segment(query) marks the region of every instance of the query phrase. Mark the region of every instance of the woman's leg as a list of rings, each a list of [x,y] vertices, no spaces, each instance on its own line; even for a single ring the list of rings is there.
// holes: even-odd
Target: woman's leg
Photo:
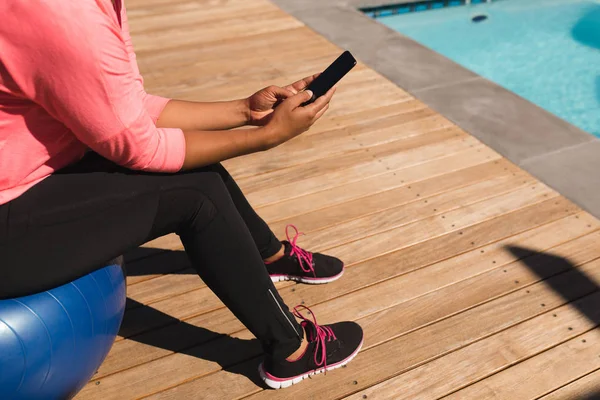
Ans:
[[[49,177],[16,200],[0,207],[0,252],[0,297],[11,297],[44,290],[67,282],[92,271],[108,260],[153,238],[172,232],[179,233],[193,265],[205,282],[262,343],[265,350],[274,359],[282,360],[300,347],[303,331],[280,297],[272,283],[249,229],[237,210],[220,175],[210,168],[182,174],[170,175],[142,174],[122,170],[92,171],[75,167]]]
[[[288,240],[280,242],[269,228],[266,222],[262,220],[251,206],[234,180],[221,164],[209,167],[221,176],[228,190],[234,204],[249,230],[260,253],[263,260],[268,260],[266,267],[273,281],[291,280],[311,284],[320,284],[335,281],[343,275],[344,265],[342,261],[334,257],[318,253],[312,253],[301,248],[296,244],[297,234],[293,239],[288,236]]]
[[[233,178],[221,164],[217,164],[209,167],[220,175],[226,187],[235,206],[250,232],[262,258],[266,259],[271,257],[281,250],[282,244],[268,226],[266,222],[260,217],[252,207]]]

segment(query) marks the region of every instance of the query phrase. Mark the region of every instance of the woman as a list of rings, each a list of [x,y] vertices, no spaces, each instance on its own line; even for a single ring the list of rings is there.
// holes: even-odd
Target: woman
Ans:
[[[212,103],[198,103],[170,100],[145,93],[130,39],[125,9],[120,0],[44,1],[7,0],[0,4],[1,15],[7,15],[0,27],[0,299],[39,292],[69,282],[100,267],[106,261],[161,235],[177,232],[195,269],[204,281],[261,342],[267,355],[259,372],[270,387],[286,387],[314,373],[347,363],[361,348],[363,334],[360,326],[349,321],[321,327],[313,317],[307,320],[297,307],[292,315],[271,281],[287,279],[309,283],[324,283],[342,276],[343,262],[329,256],[307,252],[291,241],[280,242],[250,206],[235,182],[218,162],[237,156],[270,149],[306,131],[328,109],[333,90],[306,107],[300,106],[312,96],[305,88],[315,77],[310,77],[286,87],[270,86],[243,100]],[[230,130],[249,124],[255,128]]]

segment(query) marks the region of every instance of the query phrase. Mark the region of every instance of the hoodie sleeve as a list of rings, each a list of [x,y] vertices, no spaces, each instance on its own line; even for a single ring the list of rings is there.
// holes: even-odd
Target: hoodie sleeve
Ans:
[[[155,121],[168,99],[146,95],[136,62],[131,62],[130,39],[121,29],[110,1],[31,1],[8,1],[12,18],[6,18],[0,28],[0,43],[7,55],[5,69],[24,96],[39,104],[52,116],[63,123],[79,140],[104,157],[131,169],[158,172],[175,172],[182,168],[185,155],[185,140],[181,129],[156,128]]]

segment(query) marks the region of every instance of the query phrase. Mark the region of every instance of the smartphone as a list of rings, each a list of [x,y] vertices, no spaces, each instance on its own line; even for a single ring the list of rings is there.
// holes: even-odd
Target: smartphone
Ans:
[[[301,105],[304,106],[314,102],[319,97],[325,94],[329,90],[355,66],[357,62],[356,60],[349,51],[345,51],[324,71],[312,82],[307,86],[306,90],[310,90],[314,93],[310,100]]]

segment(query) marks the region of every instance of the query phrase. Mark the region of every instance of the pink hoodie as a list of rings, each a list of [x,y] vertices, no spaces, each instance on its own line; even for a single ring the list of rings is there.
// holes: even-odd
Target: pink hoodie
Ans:
[[[185,142],[182,130],[158,128],[154,125],[169,99],[149,95],[144,91],[142,78],[139,72],[129,33],[125,8],[119,0],[115,1],[117,11],[110,0],[1,0],[0,13],[3,17],[0,26],[0,205],[9,202],[57,170],[81,159],[88,148],[117,163],[132,169],[160,172],[177,172],[182,166],[185,154]]]

